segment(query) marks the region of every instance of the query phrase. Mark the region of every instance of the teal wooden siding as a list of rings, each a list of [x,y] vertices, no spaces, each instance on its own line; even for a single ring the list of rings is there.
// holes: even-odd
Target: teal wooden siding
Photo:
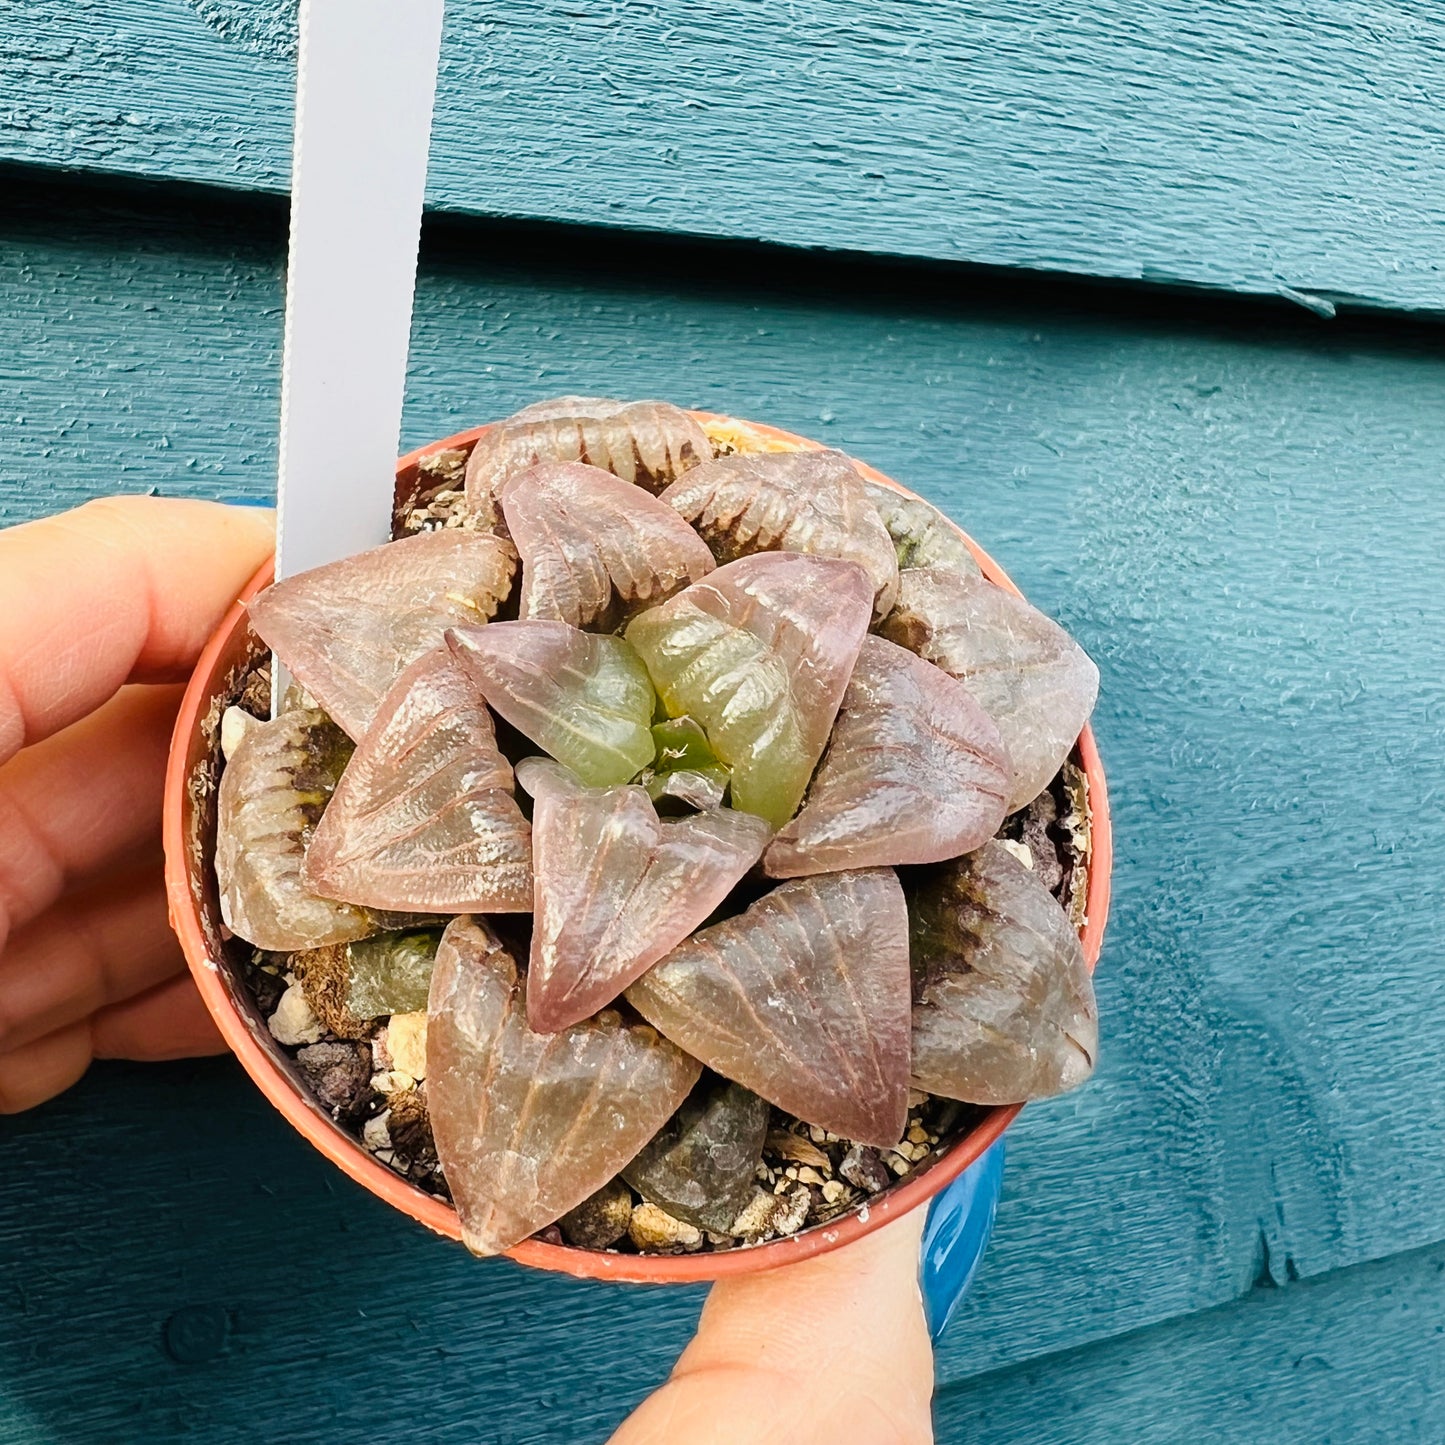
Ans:
[[[920,66],[972,38],[977,58],[937,112],[1015,87],[983,129],[1021,209],[989,217],[970,151],[909,149],[942,133],[918,123],[870,138],[916,186],[903,201],[848,210],[866,137],[852,132],[832,190],[782,194],[783,142],[759,159],[750,209],[678,155],[694,209],[637,210],[649,146],[670,144],[682,99],[645,68],[669,23],[683,52],[721,41],[659,6],[587,13],[496,11],[485,64],[515,68],[482,105],[477,56],[453,48],[437,145],[439,206],[533,217],[524,226],[467,214],[432,218],[424,236],[403,440],[407,447],[570,388],[654,394],[773,421],[856,451],[951,511],[1094,653],[1105,679],[1096,724],[1117,813],[1116,904],[1099,978],[1105,1044],[1098,1080],[1081,1094],[1027,1110],[1014,1133],[995,1246],[939,1356],[941,1441],[1432,1441],[1445,1437],[1439,1281],[1445,1232],[1442,744],[1445,740],[1445,357],[1439,328],[1407,313],[1439,309],[1443,190],[1418,164],[1428,148],[1432,21],[1392,6],[1345,6],[1299,43],[1273,6],[1251,9],[1240,47],[1274,16],[1277,44],[1256,43],[1237,105],[1204,88],[1189,142],[1121,91],[1116,112],[1160,148],[1100,151],[1095,172],[1158,221],[1145,267],[1109,227],[1110,194],[1071,173],[1024,102],[1010,7],[913,11],[848,20],[822,5],[757,13],[803,85],[779,96],[760,50],[726,56],[746,76],[711,106],[735,151],[822,83],[888,35]],[[0,1127],[0,1442],[417,1439],[533,1445],[598,1441],[670,1366],[702,1296],[570,1282],[468,1258],[384,1209],[308,1151],[227,1060],[157,1068],[103,1067],[63,1099]],[[0,176],[0,525],[115,490],[262,498],[274,485],[285,212],[266,192],[284,184],[285,14],[234,0],[26,4],[0,13],[0,40],[27,76],[0,134],[14,165]],[[1107,13],[1032,27],[1059,110],[1110,122]],[[1229,147],[1269,146],[1264,110],[1315,138],[1352,85],[1354,143],[1302,158],[1279,134],[1277,192],[1222,163],[1219,195],[1187,178]],[[1273,277],[1392,309],[1331,320],[1268,302],[1027,275],[1030,266],[1269,291]],[[1156,84],[1184,86],[1187,54],[1244,7],[1144,8],[1137,45],[1178,61]],[[908,264],[556,224],[611,219],[661,232],[711,233],[924,257]],[[566,104],[530,119],[521,86],[554,72]],[[873,66],[872,103],[902,80]],[[102,183],[53,166],[122,173]],[[955,264],[1007,262],[1006,276]]]
[[[1445,178],[1439,98],[1445,91],[1445,15],[1402,0],[1341,0],[1297,6],[1229,0],[969,0],[965,3],[733,0],[455,0],[449,5],[432,161],[431,201],[446,209],[1218,287],[1294,297],[1321,308],[1335,303],[1445,310]],[[0,118],[0,158],[279,191],[288,180],[293,0],[20,0],[0,10],[0,51],[12,80]]]

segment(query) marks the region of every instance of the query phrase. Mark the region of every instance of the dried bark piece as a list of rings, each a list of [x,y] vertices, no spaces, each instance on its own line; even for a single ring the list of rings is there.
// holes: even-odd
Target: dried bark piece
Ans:
[[[460,1218],[465,1244],[479,1256],[504,1251],[581,1203],[617,1174],[676,1110],[700,1076],[700,1066],[648,1025],[628,1021],[612,1009],[556,1035],[535,1034],[527,1025],[523,980],[512,958],[482,919],[463,915],[448,927],[438,952],[429,1002],[427,1101],[438,1153]]]
[[[898,563],[893,543],[856,468],[845,454],[834,449],[728,455],[695,467],[663,493],[661,499],[693,525],[723,563],[760,552],[779,551],[833,557],[861,564],[873,583],[875,617],[889,613],[897,596]]]
[[[770,844],[763,866],[771,876],[786,877],[857,867],[930,863],[956,857],[985,843],[1001,825],[1013,779],[997,726],[964,686],[945,672],[889,641],[871,636],[864,640],[825,754],[810,787],[804,807]]]
[[[908,918],[902,888],[890,868],[828,874],[782,883],[742,913],[698,932],[630,987],[626,998],[666,1035],[712,1069],[799,1118],[847,1138],[888,1148],[900,1139],[906,1122],[909,1066]]]
[[[1064,911],[1033,874],[999,843],[991,842],[975,853],[931,871],[910,893],[910,945],[914,979],[913,1078],[916,1087],[936,1095],[982,1105],[1013,1104],[1060,1093],[1079,1086],[1092,1072],[1097,1052],[1097,1014],[1092,984],[1079,940]]]
[[[409,665],[440,645],[447,626],[488,621],[510,590],[517,557],[509,541],[472,532],[449,530],[420,533],[283,580],[259,594],[248,606],[252,626],[339,726],[358,742],[368,732],[383,699]]]
[[[632,1193],[620,1180],[613,1180],[573,1209],[560,1217],[558,1224],[565,1240],[575,1247],[594,1250],[610,1248],[627,1234],[633,1211]]]
[[[979,564],[957,528],[941,510],[920,498],[908,496],[875,482],[865,482],[864,486],[894,544],[899,569],[939,568],[968,576],[981,575]]]
[[[220,776],[215,862],[222,920],[232,932],[259,948],[288,953],[364,938],[383,926],[364,910],[317,896],[302,880],[304,853],[352,750],[350,741],[321,711],[297,709],[249,728]]]
[[[361,1040],[370,1038],[377,1030],[372,1019],[355,1014],[348,1005],[349,983],[348,951],[352,945],[343,943],[291,953],[286,960],[287,969],[300,985],[308,1004],[330,1034],[344,1040]]]
[[[665,401],[624,402],[611,399],[569,396],[534,403],[489,428],[474,446],[465,471],[469,510],[488,521],[497,518],[500,487],[510,475],[544,461],[588,463],[655,494],[687,469],[712,456],[712,447],[701,427],[687,412]]]
[[[620,638],[586,633],[561,622],[536,619],[449,630],[446,638],[453,652],[496,712],[587,784],[600,787],[628,781],[653,761],[654,749],[650,728],[657,701],[646,669],[633,649]]]
[[[732,769],[731,796],[734,807],[758,814],[779,828],[796,809],[824,746],[870,619],[874,586],[858,563],[790,553],[765,553],[732,562],[632,621],[625,635],[641,655],[671,716],[690,715],[703,725],[716,755]]]
[[[1008,805],[1010,813],[1028,804],[1047,786],[1071,750],[1096,701],[1099,677],[1096,665],[1061,627],[1025,601],[982,578],[931,568],[903,571],[898,606],[882,627],[883,635],[932,662],[963,682],[998,725],[1015,775]]]
[[[622,1176],[643,1198],[676,1218],[703,1229],[725,1234],[752,1194],[757,1166],[761,1160],[771,1110],[765,1100],[738,1085],[722,1080],[704,1081],[699,1084],[673,1117],[622,1172]]]
[[[514,798],[512,767],[498,749],[489,710],[468,674],[443,645],[410,666],[383,700],[373,726],[355,752],[312,839],[302,874],[309,888],[324,896],[381,909],[444,912],[526,912],[532,907],[531,829]]]
[[[657,603],[713,570],[715,562],[704,541],[670,508],[640,488],[592,466],[579,463],[544,463],[512,476],[501,488],[500,499],[509,532],[524,564],[520,617],[557,619],[575,626],[607,629],[639,605]]]
[[[702,924],[761,855],[770,835],[767,824],[753,815],[720,808],[675,819],[660,819],[643,786],[583,787],[567,769],[550,760],[530,758],[518,764],[518,779],[534,799],[533,835],[536,876],[536,904],[527,987],[527,1015],[538,1032],[551,1032],[582,1020],[617,998],[625,987]]]

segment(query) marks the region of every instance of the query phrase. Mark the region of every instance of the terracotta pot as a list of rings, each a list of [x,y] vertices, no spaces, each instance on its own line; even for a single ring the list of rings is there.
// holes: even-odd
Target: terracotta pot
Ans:
[[[247,626],[244,603],[271,581],[269,564],[252,579],[202,652],[182,703],[171,748],[164,805],[164,840],[170,917],[204,1001],[230,1047],[263,1093],[310,1143],[366,1189],[437,1233],[460,1240],[459,1222],[451,1205],[418,1189],[375,1159],[315,1101],[291,1060],[273,1038],[244,985],[227,964],[211,857],[214,843],[219,717],[262,648]],[[641,1282],[699,1281],[772,1268],[838,1248],[929,1200],[985,1152],[1017,1116],[1020,1106],[992,1108],[972,1131],[956,1140],[939,1158],[847,1214],[788,1238],[725,1251],[675,1256],[608,1254],[529,1240],[508,1253],[520,1263],[581,1277]],[[1074,756],[1087,775],[1092,824],[1083,948],[1091,970],[1099,957],[1109,903],[1112,846],[1105,777],[1090,728],[1084,727]],[[813,448],[821,444],[770,428],[698,412],[698,419],[714,433],[732,432],[759,449]],[[418,460],[425,452],[470,445],[487,428],[474,428],[401,458],[397,471],[398,496],[406,495],[415,480]],[[987,577],[1018,593],[1002,569],[960,529]],[[868,478],[906,495],[911,493],[870,467],[860,467]]]

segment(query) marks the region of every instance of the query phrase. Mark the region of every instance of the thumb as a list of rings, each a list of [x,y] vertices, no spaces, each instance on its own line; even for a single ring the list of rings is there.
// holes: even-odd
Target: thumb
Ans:
[[[639,1407],[614,1436],[610,1445],[742,1445],[783,1440],[795,1445],[833,1445],[844,1438],[865,1445],[929,1445],[933,1438],[929,1406],[933,1381],[933,1362],[918,1284],[919,1246],[925,1211],[918,1210],[841,1250],[778,1270],[721,1281],[711,1291],[696,1334],[665,1385]]]

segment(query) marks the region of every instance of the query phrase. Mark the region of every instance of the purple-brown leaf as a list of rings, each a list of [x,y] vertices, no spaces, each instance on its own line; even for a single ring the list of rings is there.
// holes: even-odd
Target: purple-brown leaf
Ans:
[[[827,748],[801,811],[773,840],[764,862],[771,876],[785,877],[862,867],[929,863],[954,858],[987,842],[1003,821],[1012,776],[997,727],[963,685],[937,667],[879,637],[865,638]]]
[[[782,883],[741,914],[706,928],[684,943],[627,990],[628,1000],[666,1035],[711,1068],[806,1121],[860,1142],[887,1148],[899,1140],[906,1120],[909,1067],[908,919],[902,888],[890,868],[825,874]]]
[[[959,531],[942,511],[920,498],[909,496],[875,482],[864,482],[865,488],[893,542],[900,570],[933,567],[966,575],[980,575],[979,564]]]
[[[215,863],[223,921],[234,933],[259,948],[286,952],[308,950],[365,938],[384,927],[362,909],[320,897],[302,880],[305,851],[352,750],[348,738],[318,710],[296,709],[247,728],[222,773],[219,789]]]
[[[723,563],[760,552],[780,551],[832,557],[861,564],[873,583],[875,616],[882,617],[892,608],[898,591],[898,566],[894,545],[858,472],[845,454],[830,449],[730,455],[701,464],[667,489],[660,498],[695,527]]]
[[[509,591],[517,555],[506,540],[460,529],[421,533],[282,580],[263,592],[248,605],[252,626],[327,713],[357,742],[367,733],[381,702],[407,667],[441,644],[448,626],[487,622]]]
[[[1092,1072],[1097,1052],[1097,1014],[1092,984],[1077,934],[1058,903],[1029,870],[998,843],[991,842],[969,856],[934,868],[909,889],[912,968],[914,973],[913,1076],[916,1087],[941,1096],[978,1104],[1003,1105],[1054,1095],[1079,1086]]]
[[[999,726],[1015,777],[1008,804],[1010,813],[1028,804],[1049,784],[1074,744],[1096,700],[1099,677],[1096,665],[1060,626],[1026,602],[985,579],[934,568],[905,570],[901,575],[899,603],[882,628],[883,635],[932,662],[962,682]]]
[[[443,645],[408,668],[383,701],[375,723],[354,754],[310,843],[304,873],[308,886],[324,896],[389,910],[451,913],[528,911],[532,908],[531,831],[514,797],[512,768],[499,751],[487,706],[466,673]]]
[[[518,764],[518,780],[535,799],[533,830],[537,890],[527,990],[528,1015],[537,1031],[548,1032],[569,1026],[612,1002],[624,988],[702,924],[761,855],[770,834],[766,822],[750,814],[719,808],[675,819],[660,820],[643,786],[586,787],[561,765],[535,757]]]
[[[584,462],[656,493],[689,468],[712,456],[712,447],[701,427],[687,412],[669,403],[658,401],[624,402],[610,399],[568,396],[532,404],[489,428],[477,442],[468,461],[466,473],[467,504],[472,513],[490,523],[497,518],[500,488],[510,475],[543,461]]]
[[[700,1065],[646,1024],[628,1021],[613,1009],[557,1034],[538,1034],[527,1026],[523,978],[505,947],[482,919],[463,915],[449,926],[439,947],[430,990],[427,1044],[427,1100],[437,1149],[462,1226],[465,1244],[477,1255],[492,1255],[510,1248],[588,1198],[628,1163],[677,1109],[700,1076]]]
[[[581,628],[614,625],[622,615],[644,604],[655,604],[714,569],[715,562],[705,542],[671,509],[642,489],[593,466],[580,463],[544,463],[512,476],[501,488],[500,498],[508,529],[524,563],[520,617],[556,619]]]

